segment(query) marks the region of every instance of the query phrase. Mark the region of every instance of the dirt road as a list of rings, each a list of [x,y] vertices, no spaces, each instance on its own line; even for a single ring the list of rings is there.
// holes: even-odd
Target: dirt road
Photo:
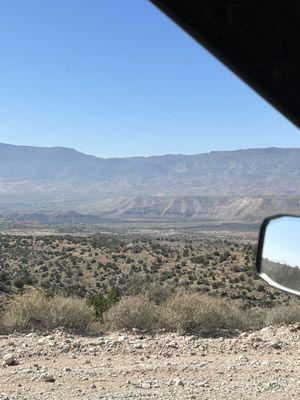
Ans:
[[[300,365],[299,342],[300,325],[278,327],[269,327],[255,333],[243,333],[234,338],[204,339],[191,336],[180,336],[175,334],[143,335],[139,333],[119,333],[98,337],[80,337],[58,332],[45,336],[34,334],[18,336],[0,336],[0,358],[2,362],[0,369],[0,400],[69,399],[212,399],[288,399],[299,398],[300,388]]]

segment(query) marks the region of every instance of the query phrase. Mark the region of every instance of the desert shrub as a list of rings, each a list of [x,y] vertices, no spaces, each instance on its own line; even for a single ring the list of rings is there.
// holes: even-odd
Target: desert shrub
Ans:
[[[159,321],[159,308],[153,303],[143,296],[131,296],[127,297],[124,297],[115,305],[110,308],[104,315],[104,322],[108,330],[115,330],[126,329],[130,330],[134,328],[147,331],[152,331],[156,329]]]
[[[160,283],[158,282],[154,282],[150,279],[147,279],[147,276],[138,275],[134,275],[127,280],[126,284],[122,290],[124,295],[129,296],[137,296],[141,295],[145,297],[150,301],[158,305],[164,302],[174,293],[175,289],[172,285],[164,282]]]
[[[9,275],[8,273],[4,271],[0,271],[0,281],[1,283],[5,283],[9,282],[10,278],[9,279]]]
[[[8,332],[19,331],[26,331],[37,328],[48,328],[50,322],[49,319],[49,303],[44,294],[37,290],[31,290],[21,295],[19,295],[8,304],[2,316],[2,321],[3,329]]]
[[[121,250],[124,244],[123,241],[113,236],[105,234],[97,233],[95,234],[94,234],[90,240],[90,242],[93,248],[106,248],[112,250],[110,251],[118,252]]]
[[[108,292],[109,293],[105,296],[100,293],[95,294],[91,294],[88,298],[88,305],[92,306],[94,309],[96,317],[101,321],[103,320],[103,315],[110,307],[118,302],[119,298],[118,291],[114,288],[113,288]]]
[[[147,284],[146,277],[140,274],[130,274],[128,278],[125,286],[123,289],[123,294],[127,296],[137,296],[141,293],[142,293],[144,289]],[[136,272],[136,268],[135,266],[131,266],[131,270],[135,272]]]
[[[266,317],[267,317],[268,310],[266,308],[258,307],[251,307],[253,308],[249,308],[242,311],[243,313],[244,320],[246,321],[246,328],[250,330],[257,330],[261,329],[266,326],[267,321]]]
[[[109,306],[109,304],[106,297],[104,295],[100,294],[94,294],[96,293],[89,295],[87,302],[89,303],[87,304],[91,306],[94,308],[95,314],[98,319],[102,320],[103,313],[108,310]]]
[[[231,302],[202,294],[194,293],[177,293],[175,296],[165,303],[161,312],[162,318],[161,324],[168,330],[176,330],[183,334],[187,333],[200,334],[206,336],[217,336],[219,331],[225,329],[231,331],[238,329],[248,329],[248,323],[240,309]]]
[[[49,304],[50,312],[50,316],[49,314],[51,328],[62,327],[68,329],[84,331],[88,330],[89,324],[93,321],[94,317],[94,313],[93,308],[88,305],[84,299],[73,297],[65,297],[60,295],[56,295],[50,300]]]
[[[221,263],[225,261],[230,257],[230,252],[228,251],[226,251],[221,255],[220,260]]]
[[[288,305],[275,306],[275,307],[268,310],[266,318],[266,325],[274,325],[289,324],[293,323],[300,322],[300,301],[297,299],[292,299]]]
[[[72,297],[67,297],[56,295],[50,300],[42,293],[34,288],[23,294],[15,297],[7,306],[4,311],[1,319],[2,329],[8,333],[16,331],[23,332],[33,330],[37,330],[54,329],[59,327],[76,330],[87,330],[94,317],[94,312],[92,308],[88,306],[83,299]]]
[[[160,305],[165,302],[174,294],[175,290],[175,288],[167,284],[161,284],[154,282],[150,282],[150,283],[143,286],[142,291],[143,292],[145,297],[152,303],[157,304],[155,305]]]

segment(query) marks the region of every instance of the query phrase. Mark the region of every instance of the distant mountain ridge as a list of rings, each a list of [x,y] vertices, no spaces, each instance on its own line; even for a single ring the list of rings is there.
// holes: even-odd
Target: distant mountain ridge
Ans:
[[[195,218],[225,217],[237,215],[242,218],[259,214],[262,209],[287,208],[297,212],[300,195],[300,149],[296,148],[285,149],[275,148],[251,149],[231,151],[215,151],[208,153],[193,155],[170,155],[146,157],[116,158],[106,159],[84,154],[70,148],[58,147],[49,148],[0,144],[0,211],[14,208],[29,210],[49,210],[88,212],[106,216],[155,216]]]

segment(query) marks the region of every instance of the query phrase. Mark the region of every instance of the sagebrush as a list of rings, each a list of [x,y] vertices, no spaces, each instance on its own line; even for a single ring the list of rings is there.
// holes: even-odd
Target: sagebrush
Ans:
[[[241,309],[236,302],[198,293],[176,292],[170,291],[166,298],[160,293],[158,302],[153,294],[158,292],[152,289],[141,294],[133,296],[124,296],[120,299],[113,298],[112,302],[105,301],[105,309],[101,309],[101,314],[96,312],[95,304],[91,305],[90,300],[72,296],[55,295],[51,299],[37,289],[30,289],[22,295],[18,295],[6,305],[0,319],[0,333],[26,332],[35,330],[47,331],[59,328],[81,333],[94,331],[93,333],[108,331],[131,330],[135,329],[146,332],[168,331],[212,337],[229,334],[234,334],[244,331],[259,329],[265,326],[300,322],[300,302],[297,298],[288,305],[271,308],[259,308]]]

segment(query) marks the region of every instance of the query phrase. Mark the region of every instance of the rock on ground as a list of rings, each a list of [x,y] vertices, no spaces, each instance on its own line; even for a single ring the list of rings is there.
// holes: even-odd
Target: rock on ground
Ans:
[[[300,324],[280,327],[268,327],[257,332],[243,333],[233,338],[204,339],[193,336],[182,336],[175,334],[142,335],[138,333],[116,333],[104,336],[86,337],[72,335],[59,331],[49,335],[40,335],[32,333],[26,335],[0,336],[0,358],[2,362],[0,368],[0,400],[82,399],[165,399],[231,399],[298,399],[300,390],[300,367],[299,340]]]

